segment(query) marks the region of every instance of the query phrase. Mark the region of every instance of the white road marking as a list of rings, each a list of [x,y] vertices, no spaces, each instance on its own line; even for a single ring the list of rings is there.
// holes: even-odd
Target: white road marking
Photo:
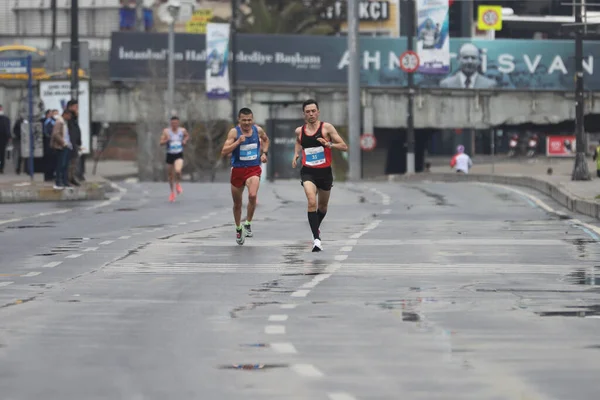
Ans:
[[[89,247],[84,249],[81,251],[86,252],[94,251],[98,250],[98,247]]]
[[[296,348],[290,343],[271,343],[271,347],[275,352],[285,354],[296,354],[297,352]]]
[[[336,255],[335,258],[336,261],[343,261],[347,259],[348,257],[348,255],[344,255],[346,254],[342,255]]]
[[[267,325],[265,328],[265,333],[268,334],[285,334],[286,330],[284,325]]]
[[[197,223],[201,221],[197,219],[195,220],[190,221],[193,223]]]
[[[181,222],[177,225],[187,225],[187,222]]]
[[[33,277],[37,276],[41,274],[41,272],[30,272],[28,273],[20,276],[25,277]]]
[[[111,186],[112,187],[120,192],[120,194],[108,200],[93,206],[86,208],[86,210],[92,210],[107,206],[117,201],[120,201],[127,192],[127,189],[123,188],[116,184],[111,182],[110,184]]]
[[[330,400],[355,400],[357,399],[353,396],[346,393],[340,393],[342,392],[338,393],[329,393],[328,396]]]
[[[298,374],[302,376],[309,377],[322,377],[323,373],[317,369],[317,368],[312,365],[308,364],[296,364],[291,366],[291,369],[295,371]]]
[[[7,282],[0,282],[0,287],[3,287],[8,286],[14,283],[15,282],[9,281]]]
[[[291,294],[291,297],[305,297],[309,294],[310,290],[297,290]]]
[[[113,243],[115,241],[109,240],[101,242],[98,244],[103,245],[108,245]]]
[[[63,263],[61,262],[63,261],[54,261],[56,262],[51,262],[46,264],[41,267],[43,268],[53,268]]]
[[[325,270],[329,275],[329,276],[341,268],[342,265],[338,262],[337,262],[328,266]]]
[[[130,236],[121,236],[117,239],[126,240],[124,239],[129,239],[132,237]]]
[[[23,219],[17,218],[16,219],[2,220],[0,220],[0,225],[9,223],[21,221]]]
[[[137,232],[132,235],[142,235],[142,232]]]
[[[203,216],[202,215],[201,219],[207,219],[210,217],[207,215]]]
[[[288,319],[288,315],[282,314],[274,314],[276,315],[271,315],[268,317],[268,321],[275,322],[280,322],[285,321]]]
[[[63,210],[56,211],[50,212],[45,212],[37,214],[30,216],[5,220],[0,221],[0,225],[7,224],[9,223],[22,221],[26,219],[29,219],[54,215],[67,213],[68,212],[73,210],[71,209],[65,209]]]
[[[323,281],[331,277],[331,276],[330,272],[329,274],[320,274],[316,276],[310,282],[306,283],[301,286],[303,288],[313,288]]]
[[[73,259],[77,258],[83,255],[81,254],[72,254],[67,256],[64,258]]]
[[[386,215],[391,213],[391,209],[387,209],[383,211],[382,214]]]
[[[363,232],[358,232],[360,233],[356,233],[350,236],[350,239],[359,239],[363,234]]]
[[[353,247],[351,246],[345,246],[341,248],[340,251],[344,252],[348,252],[352,251]]]
[[[298,306],[295,304],[283,304],[279,307],[282,309],[294,309]]]

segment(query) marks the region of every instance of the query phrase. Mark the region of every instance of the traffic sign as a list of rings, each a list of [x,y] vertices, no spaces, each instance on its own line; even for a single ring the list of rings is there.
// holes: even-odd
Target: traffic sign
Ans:
[[[366,151],[370,151],[374,149],[376,145],[376,139],[374,135],[370,133],[364,133],[360,138],[360,145],[362,150]]]
[[[9,74],[22,74],[27,73],[28,69],[27,59],[23,58],[5,58],[0,60],[0,73]]]
[[[401,54],[400,59],[400,68],[405,72],[410,73],[414,72],[419,68],[420,60],[416,52],[408,50]]]

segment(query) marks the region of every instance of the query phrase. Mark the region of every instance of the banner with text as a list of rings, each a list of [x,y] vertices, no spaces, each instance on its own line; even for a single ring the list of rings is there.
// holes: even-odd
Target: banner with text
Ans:
[[[573,42],[560,40],[486,40],[462,38],[454,38],[449,40],[450,60],[450,71],[445,74],[414,73],[415,83],[418,87],[445,88],[574,91],[575,58]],[[346,87],[349,58],[346,38],[330,36],[275,35],[257,35],[239,34],[237,40],[237,78],[239,84],[263,86],[297,86]],[[164,81],[167,74],[167,35],[158,33],[114,32],[112,38],[110,65],[110,79],[118,81]],[[361,69],[360,75],[362,87],[407,87],[407,74],[399,68],[399,57],[406,48],[406,38],[360,37]],[[176,78],[180,81],[206,81],[206,54],[204,34],[176,34]],[[584,80],[586,90],[600,90],[600,74],[594,71],[594,58],[600,57],[600,42],[584,41]]]
[[[229,98],[230,90],[228,61],[229,49],[229,35],[230,31],[229,24],[223,23],[208,23],[206,30],[206,51],[207,55],[206,66],[206,89],[207,97],[215,99],[220,98]]]
[[[447,0],[417,0],[417,11],[418,15],[417,24],[417,52],[419,56],[420,64],[418,71],[424,74],[447,74],[450,70],[449,6]]]

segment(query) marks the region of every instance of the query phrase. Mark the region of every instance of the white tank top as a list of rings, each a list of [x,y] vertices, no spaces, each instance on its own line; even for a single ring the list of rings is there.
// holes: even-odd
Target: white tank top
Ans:
[[[175,134],[169,127],[168,131],[169,139],[167,146],[167,153],[172,154],[177,154],[183,152],[183,133],[182,128],[178,128],[177,132]]]

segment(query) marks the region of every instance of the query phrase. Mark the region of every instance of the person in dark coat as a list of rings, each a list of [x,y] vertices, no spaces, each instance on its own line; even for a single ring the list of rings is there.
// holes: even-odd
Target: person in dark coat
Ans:
[[[6,156],[6,149],[11,138],[11,123],[9,118],[4,114],[4,110],[1,104],[0,106],[0,174],[4,173],[5,162]]]

